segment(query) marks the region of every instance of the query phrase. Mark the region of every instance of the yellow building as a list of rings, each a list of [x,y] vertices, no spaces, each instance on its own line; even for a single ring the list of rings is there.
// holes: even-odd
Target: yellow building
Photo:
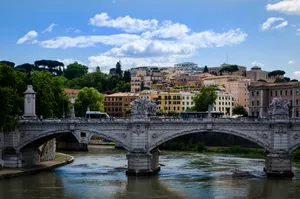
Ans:
[[[179,93],[160,92],[158,95],[158,111],[162,112],[163,113],[167,113],[178,112],[176,113],[182,112],[182,107],[181,103],[182,99],[181,94]]]

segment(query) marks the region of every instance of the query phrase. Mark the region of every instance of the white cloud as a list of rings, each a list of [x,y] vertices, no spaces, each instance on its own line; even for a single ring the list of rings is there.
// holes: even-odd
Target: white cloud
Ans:
[[[286,14],[296,15],[300,15],[300,0],[284,0],[274,4],[268,4],[266,5],[266,9],[269,11],[275,11]]]
[[[264,65],[265,64],[255,61],[253,62],[252,63],[253,66],[258,66],[263,67]]]
[[[181,37],[175,41],[173,40],[157,40],[141,39],[128,43],[123,44],[122,46],[113,48],[105,53],[105,55],[112,56],[120,56],[127,57],[125,56],[140,57],[152,57],[164,55],[166,56],[171,55],[192,55],[197,49],[202,48],[221,47],[226,45],[230,45],[237,44],[242,42],[247,38],[247,34],[242,32],[238,29],[236,30],[231,30],[227,32],[223,33],[216,33],[212,31],[206,31],[192,34]]]
[[[180,56],[172,56],[164,57],[164,56],[149,58],[142,58],[122,57],[114,57],[102,55],[98,55],[100,56],[93,56],[89,57],[89,67],[93,68],[99,66],[101,69],[101,71],[108,72],[110,68],[114,67],[116,63],[120,60],[121,60],[122,68],[124,69],[128,69],[133,67],[142,66],[172,66],[180,60]]]
[[[300,37],[300,28],[296,30],[296,35],[299,35]]]
[[[279,24],[280,25],[275,26],[275,30],[276,29],[282,28],[288,25],[288,21],[285,21]]]
[[[291,60],[287,63],[290,64],[294,64],[297,63],[293,60]]]
[[[263,31],[267,30],[271,28],[274,29],[274,28],[277,29],[282,28],[288,25],[288,22],[286,21],[282,18],[271,17],[269,18],[268,18],[266,22],[263,23],[261,27],[261,31]],[[281,23],[276,26],[273,26],[274,22],[275,23],[281,21],[282,21]]]
[[[125,44],[120,47],[113,48],[104,54],[114,56],[122,56],[143,57],[151,57],[165,55],[165,56],[175,54],[192,54],[195,50],[195,46],[189,44],[170,41],[151,40],[139,39],[141,40],[134,41],[130,43]]]
[[[52,24],[41,33],[50,32],[53,30],[54,26],[56,26],[56,24]]]
[[[70,64],[75,63],[73,62],[78,62],[80,64],[85,65],[87,65],[82,62],[74,59],[67,58],[69,59],[62,59],[64,60],[57,59],[57,61],[59,61],[63,63],[64,63],[65,67],[69,65]]]
[[[93,18],[90,18],[90,24],[94,26],[103,27],[108,27],[121,29],[125,31],[126,32],[141,32],[149,30],[155,30],[158,26],[158,21],[154,19],[148,20],[144,20],[133,18],[129,17],[131,16],[119,17],[111,20],[107,13],[96,14]]]
[[[141,36],[148,39],[153,38],[161,38],[165,39],[172,38],[178,39],[184,37],[190,30],[185,24],[175,23],[175,24],[170,21],[164,21],[160,27],[157,30],[144,32]]]
[[[81,36],[72,38],[70,37],[57,37],[53,39],[38,42],[40,43],[38,44],[45,48],[63,48],[63,49],[75,47],[79,48],[83,48],[95,46],[96,44],[115,45],[121,45],[125,43],[139,39],[140,37],[136,35],[122,34],[116,34],[118,35],[100,36]]]
[[[82,32],[78,29],[77,29],[73,32],[78,33]]]
[[[294,76],[299,77],[300,77],[300,71],[295,71],[293,74]]]
[[[38,33],[37,32],[32,30],[33,31],[30,31],[24,36],[18,40],[16,44],[22,44],[28,41],[33,40],[38,36]]]
[[[240,30],[241,29],[238,29],[234,30],[230,30],[226,32],[222,33],[217,33],[212,31],[196,32],[193,33],[178,41],[185,42],[195,45],[198,48],[210,48],[217,47],[230,46],[235,44],[239,44],[244,41],[245,41],[248,35]]]

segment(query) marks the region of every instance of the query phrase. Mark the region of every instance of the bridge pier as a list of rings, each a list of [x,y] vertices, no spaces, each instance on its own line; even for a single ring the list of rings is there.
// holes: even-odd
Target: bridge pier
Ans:
[[[127,154],[128,164],[128,170],[126,171],[126,175],[135,176],[149,176],[157,174],[160,170],[159,161],[159,151],[160,150],[156,149],[151,152],[153,153],[139,152],[130,152]]]
[[[271,153],[266,156],[265,165],[266,165],[265,170],[267,177],[293,177],[294,175],[293,171],[292,170],[292,155],[290,155],[287,153]]]

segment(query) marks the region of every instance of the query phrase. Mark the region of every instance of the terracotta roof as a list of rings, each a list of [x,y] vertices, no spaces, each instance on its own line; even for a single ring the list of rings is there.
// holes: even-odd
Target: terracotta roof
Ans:
[[[291,82],[275,83],[259,82],[252,82],[251,81],[250,86],[262,86],[266,87],[281,86],[300,86],[300,82]]]
[[[79,89],[75,89],[65,88],[64,90],[68,95],[72,95],[70,94],[75,95],[79,95],[77,94],[81,91]]]

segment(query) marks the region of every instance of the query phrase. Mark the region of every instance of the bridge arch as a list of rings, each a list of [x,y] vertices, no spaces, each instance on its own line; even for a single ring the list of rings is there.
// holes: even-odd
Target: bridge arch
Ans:
[[[272,151],[272,148],[265,142],[262,141],[264,140],[257,138],[256,138],[250,134],[244,133],[246,132],[242,132],[235,130],[226,130],[228,129],[220,130],[209,130],[211,131],[205,130],[194,129],[190,130],[180,130],[182,131],[168,133],[161,136],[157,137],[157,139],[149,144],[148,149],[150,151],[154,149],[164,143],[175,138],[185,135],[200,133],[207,133],[211,132],[216,133],[221,133],[233,135],[240,137],[255,143],[261,147],[268,151]]]
[[[21,141],[18,146],[14,147],[19,150],[25,148],[30,148],[38,147],[46,142],[59,136],[65,134],[70,133],[76,138],[79,143],[82,143],[82,138],[80,137],[80,133],[87,133],[86,137],[85,138],[85,142],[87,142],[91,139],[92,135],[98,135],[104,138],[112,141],[119,144],[127,150],[129,150],[129,148],[126,143],[122,140],[121,140],[116,136],[114,134],[110,134],[96,130],[92,129],[88,130],[84,129],[77,129],[74,131],[68,130],[70,129],[62,130],[50,129],[52,130],[43,131],[29,136],[22,140]]]
[[[300,140],[299,142],[293,145],[289,148],[289,154],[292,154],[294,150],[295,150],[300,147]]]

